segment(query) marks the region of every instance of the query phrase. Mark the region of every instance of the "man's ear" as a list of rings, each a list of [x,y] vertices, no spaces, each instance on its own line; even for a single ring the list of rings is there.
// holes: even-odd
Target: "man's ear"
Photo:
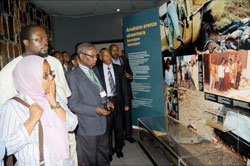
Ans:
[[[81,54],[78,54],[78,56],[79,60],[83,58],[83,54],[79,53]]]
[[[29,40],[24,39],[23,42],[23,43],[26,48],[29,44]]]
[[[101,54],[99,57],[102,62],[103,60],[103,56]]]

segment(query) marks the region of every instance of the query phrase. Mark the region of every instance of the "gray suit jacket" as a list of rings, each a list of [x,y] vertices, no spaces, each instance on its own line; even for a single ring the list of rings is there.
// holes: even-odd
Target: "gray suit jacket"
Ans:
[[[100,116],[96,114],[96,110],[97,106],[105,107],[103,105],[104,101],[105,103],[106,98],[104,99],[101,98],[100,93],[98,89],[85,74],[79,66],[78,66],[72,71],[67,73],[66,76],[72,95],[67,99],[69,100],[68,105],[72,112],[73,112],[77,115],[78,119],[78,127],[75,132],[79,135],[90,136],[94,136],[101,135],[105,133],[107,126],[106,128],[107,123],[106,116]],[[94,71],[98,78],[100,78],[98,72],[95,68]]]

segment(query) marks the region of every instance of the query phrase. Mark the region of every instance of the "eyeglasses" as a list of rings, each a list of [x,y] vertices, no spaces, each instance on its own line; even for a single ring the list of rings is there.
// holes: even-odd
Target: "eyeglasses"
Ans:
[[[47,80],[48,78],[49,80],[49,76],[53,77],[54,80],[55,76],[55,72],[54,71],[50,71],[49,74],[45,74],[43,75],[43,79]]]
[[[33,40],[40,43],[43,41],[46,42],[51,41],[51,38],[46,37],[44,38],[40,38],[30,39],[28,40]]]
[[[91,55],[83,52],[80,54],[84,54],[92,58],[96,57],[97,59],[99,57],[98,53],[97,55]]]

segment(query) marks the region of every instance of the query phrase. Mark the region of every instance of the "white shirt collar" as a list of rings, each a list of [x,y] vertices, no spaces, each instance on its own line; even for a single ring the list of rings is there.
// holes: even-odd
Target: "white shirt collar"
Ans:
[[[103,65],[107,70],[109,66],[110,69],[114,68],[113,67],[112,62],[110,65],[106,65],[104,62]]]
[[[122,65],[121,64],[120,59],[119,56],[117,60],[116,60],[112,58],[113,65],[114,64]]]

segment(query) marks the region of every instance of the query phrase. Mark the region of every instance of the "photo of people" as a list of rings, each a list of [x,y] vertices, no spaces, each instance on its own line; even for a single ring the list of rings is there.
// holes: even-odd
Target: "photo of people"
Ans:
[[[198,71],[198,55],[190,55],[186,56],[178,56],[177,59],[177,82],[178,87],[181,87],[190,89],[195,90],[199,90],[199,86]]]
[[[174,61],[175,59],[169,57],[165,57],[164,60],[164,71],[165,69],[164,73],[165,85],[168,87],[176,87],[175,75],[174,66],[175,68],[175,63]]]
[[[179,120],[179,116],[178,103],[177,94],[177,90],[176,90],[173,88],[167,88],[166,91],[166,108],[168,115],[178,120]]]
[[[250,15],[249,11],[250,1],[248,0],[172,0],[167,0],[159,9],[160,28],[162,51],[163,56],[176,56],[191,54],[197,54],[222,52],[241,50],[250,50]]]
[[[239,51],[235,52],[217,53],[212,54],[208,54],[203,56],[204,68],[204,85],[205,91],[210,93],[219,95],[247,102],[250,102],[250,72],[249,74],[250,68],[250,51]]]

